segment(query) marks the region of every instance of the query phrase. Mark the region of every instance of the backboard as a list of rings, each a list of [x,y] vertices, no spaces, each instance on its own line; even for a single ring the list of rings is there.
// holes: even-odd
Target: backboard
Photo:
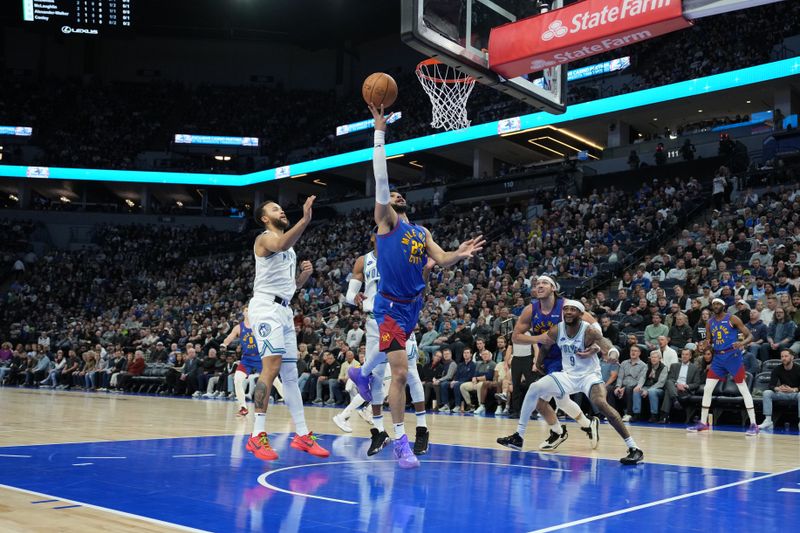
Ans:
[[[546,70],[541,74],[533,73],[529,76],[506,79],[489,69],[488,52],[489,37],[491,28],[538,14],[540,10],[535,0],[401,0],[401,36],[404,42],[424,54],[437,59],[475,78],[479,82],[527,103],[533,107],[553,113],[563,113],[565,109],[567,68],[564,64]],[[561,8],[564,0],[554,0],[551,4],[551,9]],[[544,78],[544,85],[535,85],[532,80],[540,77]]]

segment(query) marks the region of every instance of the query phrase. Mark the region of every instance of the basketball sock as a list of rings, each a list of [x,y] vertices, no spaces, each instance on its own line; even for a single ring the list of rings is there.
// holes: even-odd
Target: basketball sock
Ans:
[[[244,388],[244,383],[247,379],[244,373],[237,371],[234,375],[234,391],[237,403],[240,408],[246,408],[246,404]]]
[[[563,430],[561,426],[557,421],[556,423],[549,426],[550,430],[559,435],[563,433]]]
[[[366,360],[364,365],[360,367],[361,371],[361,375],[365,377],[369,376],[376,367],[382,363],[384,363],[388,360],[386,354],[382,352],[378,352],[374,357],[370,357]]]
[[[708,415],[710,408],[712,399],[713,391],[720,379],[711,378],[707,378],[704,389],[702,402],[701,405],[701,416],[700,423],[707,424],[708,422]]]
[[[351,400],[351,401],[342,412],[341,415],[346,419],[350,418],[352,414],[364,401],[362,397],[357,393]]]
[[[638,450],[638,447],[633,437],[629,437],[625,439],[625,444],[630,448],[637,448]]]
[[[280,374],[284,387],[284,400],[295,426],[295,430],[298,435],[307,435],[309,432],[304,415],[304,408],[297,380],[298,379],[297,366],[295,362],[286,362],[281,364]]]
[[[378,431],[383,432],[385,431],[383,416],[384,415],[373,415],[373,422],[374,426]]]
[[[525,396],[521,409],[520,416],[517,428],[517,433],[524,438],[527,426],[530,420],[530,418],[537,405],[539,398],[534,384],[530,386]],[[556,431],[560,433],[560,428]]]
[[[590,426],[590,421],[585,415],[582,411],[575,420],[579,425],[582,428],[586,428]]]
[[[427,428],[426,419],[426,411],[422,411],[420,412],[416,412],[416,418],[417,428],[422,427]]]
[[[255,418],[254,427],[252,432],[252,436],[255,437],[262,433],[266,432],[265,431],[266,417],[266,413],[261,413],[255,412]]]
[[[401,438],[406,435],[405,434],[405,430],[404,423],[403,422],[399,423],[393,424],[394,428],[395,438],[396,440]]]

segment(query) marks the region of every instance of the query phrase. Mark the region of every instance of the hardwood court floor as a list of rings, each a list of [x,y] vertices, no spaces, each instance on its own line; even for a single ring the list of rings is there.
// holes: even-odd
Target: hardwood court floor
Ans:
[[[245,434],[251,429],[252,415],[246,420],[235,417],[234,402],[100,393],[64,392],[0,387],[0,485],[0,531],[26,531],[52,529],[60,531],[82,531],[100,529],[119,531],[155,531],[176,527],[173,521],[137,517],[137,513],[110,511],[103,506],[93,507],[83,500],[59,498],[55,480],[52,492],[37,489],[36,494],[20,490],[14,479],[25,479],[26,459],[42,445],[128,441],[146,441],[152,439],[169,439],[240,435],[223,453],[239,457]],[[797,434],[763,433],[755,438],[745,438],[743,430],[717,431],[699,435],[687,434],[683,428],[632,425],[631,432],[644,452],[647,465],[666,465],[765,473],[783,472],[800,466],[800,440]],[[497,437],[513,433],[517,421],[500,418],[451,415],[428,415],[432,450],[437,444],[491,450],[506,450],[495,443]],[[527,456],[608,459],[615,461],[625,453],[624,445],[609,425],[601,425],[601,440],[597,450],[591,450],[588,441],[575,424],[569,424],[570,438],[553,454],[521,454]],[[307,407],[306,414],[308,425],[315,433],[335,435],[342,433],[329,418],[338,410]],[[281,404],[270,406],[267,428],[270,433],[290,433],[292,428],[286,408]],[[532,450],[547,434],[542,422],[530,422],[525,450]],[[370,429],[357,415],[350,420],[355,436],[367,437]],[[182,457],[204,453],[204,449],[188,449]],[[93,463],[71,463],[74,470]],[[413,429],[414,415],[409,415],[407,424]]]

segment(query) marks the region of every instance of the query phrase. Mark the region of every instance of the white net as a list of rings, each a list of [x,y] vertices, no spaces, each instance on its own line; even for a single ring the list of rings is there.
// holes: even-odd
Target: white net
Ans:
[[[438,129],[453,130],[467,128],[470,124],[467,114],[466,105],[475,83],[475,79],[460,72],[453,68],[434,59],[424,61],[417,66],[416,74],[432,104],[432,117],[431,126]]]

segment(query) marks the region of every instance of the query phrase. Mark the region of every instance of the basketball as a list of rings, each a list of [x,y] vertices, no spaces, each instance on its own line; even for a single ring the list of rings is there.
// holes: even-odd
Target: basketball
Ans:
[[[396,100],[398,93],[397,85],[394,79],[387,73],[374,73],[367,77],[362,86],[362,96],[367,104],[372,103],[376,108],[382,105],[386,108],[390,107]]]

